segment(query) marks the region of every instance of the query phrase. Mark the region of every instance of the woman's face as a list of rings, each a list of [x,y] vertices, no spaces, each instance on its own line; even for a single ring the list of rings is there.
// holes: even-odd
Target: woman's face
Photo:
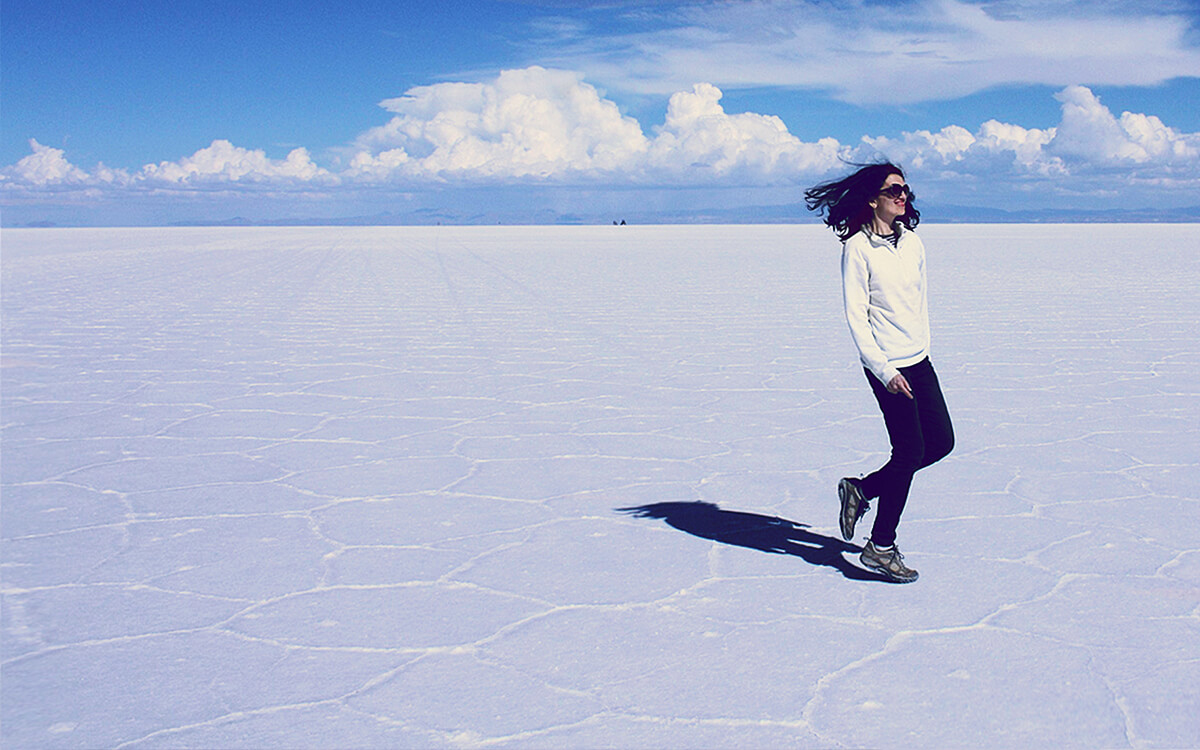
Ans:
[[[897,218],[904,215],[906,211],[908,191],[900,191],[899,196],[888,192],[892,185],[905,186],[905,180],[901,175],[893,173],[887,177],[880,189],[880,193],[871,201],[870,205],[874,211],[877,218],[886,226],[891,226]]]

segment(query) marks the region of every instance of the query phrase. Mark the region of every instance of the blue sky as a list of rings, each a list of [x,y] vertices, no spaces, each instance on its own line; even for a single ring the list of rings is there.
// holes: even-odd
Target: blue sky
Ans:
[[[226,218],[335,217],[443,206],[541,206],[560,211],[657,207],[670,209],[797,202],[804,187],[846,171],[843,161],[888,156],[903,164],[921,196],[934,203],[1013,209],[1191,206],[1200,200],[1200,2],[1051,2],[1043,0],[799,0],[676,3],[656,0],[481,2],[76,2],[5,0],[0,6],[1,103],[0,194],[6,226],[45,219],[62,223],[149,223]]]

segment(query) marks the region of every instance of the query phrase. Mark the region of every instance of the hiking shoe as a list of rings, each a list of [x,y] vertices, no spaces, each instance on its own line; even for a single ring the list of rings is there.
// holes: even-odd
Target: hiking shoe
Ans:
[[[856,522],[869,510],[869,504],[862,493],[859,480],[850,478],[842,478],[838,485],[838,491],[840,502],[840,530],[844,540],[849,541],[853,539]]]
[[[918,572],[906,566],[903,562],[903,556],[895,545],[889,550],[881,551],[872,542],[868,542],[860,556],[860,560],[865,567],[878,572],[893,581],[901,583],[914,582],[918,577]]]

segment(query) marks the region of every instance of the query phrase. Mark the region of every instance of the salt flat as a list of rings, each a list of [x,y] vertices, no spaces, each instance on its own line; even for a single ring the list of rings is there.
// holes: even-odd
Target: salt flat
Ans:
[[[1200,246],[1192,226],[921,226],[929,253],[934,355],[959,438],[955,454],[919,475],[898,538],[921,581],[905,587],[877,582],[836,533],[836,479],[872,470],[886,458],[887,438],[840,314],[838,243],[817,226],[126,229],[3,231],[2,742],[7,747],[1200,747],[1200,387]]]

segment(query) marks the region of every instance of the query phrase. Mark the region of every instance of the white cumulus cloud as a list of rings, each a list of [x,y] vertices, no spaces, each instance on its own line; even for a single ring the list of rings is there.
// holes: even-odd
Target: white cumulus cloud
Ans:
[[[544,180],[601,179],[638,183],[687,180],[771,183],[800,174],[820,173],[836,164],[840,146],[834,138],[806,144],[791,134],[779,117],[754,113],[728,114],[720,105],[721,90],[705,82],[670,97],[666,118],[651,137],[577,73],[535,67],[501,73],[496,80],[486,83],[446,83],[414,88],[401,97],[387,100],[380,105],[397,114],[386,124],[363,133],[355,142],[346,176],[375,180],[425,178],[453,180],[539,179]]]
[[[226,140],[215,140],[211,145],[175,162],[167,161],[144,166],[137,176],[138,180],[152,183],[187,184],[242,182],[252,183],[309,182],[329,175],[327,171],[313,163],[307,149],[295,148],[283,160],[272,160],[261,150],[252,150],[238,147]]]
[[[444,178],[543,178],[620,171],[649,147],[638,121],[623,115],[616,106],[574,72],[533,68],[504,71],[491,83],[444,83],[410,89],[405,95],[380,104],[396,115],[385,125],[366,132],[355,141],[357,151],[350,161],[350,175],[378,178],[422,176]]]
[[[991,120],[983,123],[975,137],[979,148],[990,154],[1011,154],[1013,164],[1016,168],[1044,174],[1048,174],[1062,171],[1061,161],[1052,157],[1047,159],[1044,154],[1044,149],[1056,136],[1057,128],[1039,129],[1028,129],[1018,125]]]
[[[31,154],[22,158],[15,164],[0,171],[0,178],[12,183],[41,187],[60,185],[79,185],[93,180],[88,173],[72,164],[66,159],[64,150],[45,146],[34,139],[30,139]]]
[[[866,150],[886,154],[916,169],[945,174],[1026,176],[1032,178],[1058,178],[1064,180],[1100,173],[1126,174],[1131,179],[1177,179],[1200,172],[1200,133],[1183,133],[1166,125],[1157,116],[1128,112],[1115,116],[1090,89],[1078,85],[1065,88],[1055,96],[1061,102],[1062,119],[1055,128],[1031,129],[990,119],[973,132],[954,124],[937,132],[921,131],[906,133],[898,138],[864,138]]]
[[[118,190],[134,191],[165,190],[176,192],[218,189],[282,190],[291,192],[336,185],[339,178],[313,162],[307,149],[295,148],[284,159],[269,159],[263,151],[238,147],[226,140],[215,140],[212,144],[178,160],[148,164],[133,173],[99,164],[89,171],[72,164],[61,149],[47,147],[31,139],[32,153],[11,166],[0,170],[0,185],[10,194],[73,191],[95,196]]]
[[[775,116],[752,113],[728,114],[719,103],[723,93],[710,83],[695,84],[690,92],[677,92],[671,96],[664,124],[659,128],[649,150],[648,163],[651,169],[665,173],[712,179],[735,176],[749,182],[774,182],[803,175],[819,174],[838,165],[838,156],[844,151],[835,139],[829,138],[813,143],[805,143],[790,133],[781,119]]]
[[[1151,115],[1124,112],[1118,119],[1088,88],[1072,85],[1055,96],[1062,103],[1063,119],[1048,150],[1065,158],[1098,166],[1121,165],[1200,166],[1200,134],[1184,134],[1163,124],[1159,118]]]

